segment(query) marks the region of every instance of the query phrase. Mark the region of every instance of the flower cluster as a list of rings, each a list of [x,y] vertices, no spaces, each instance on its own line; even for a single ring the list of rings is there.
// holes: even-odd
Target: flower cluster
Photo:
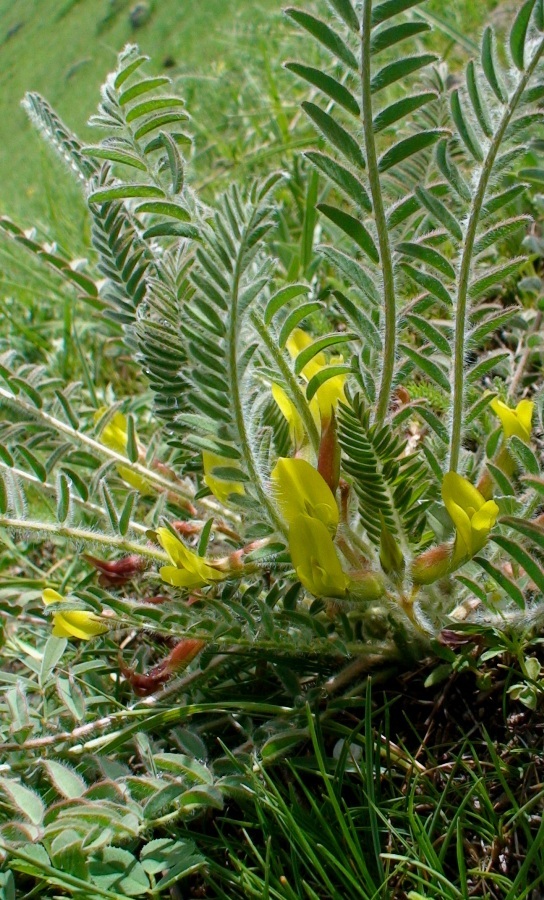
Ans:
[[[346,594],[349,581],[342,568],[333,540],[339,521],[338,507],[333,493],[317,470],[303,459],[280,458],[271,474],[271,478],[277,504],[288,527],[288,539],[292,563],[298,578],[306,589],[317,596],[342,597]]]
[[[330,420],[339,401],[345,400],[344,388],[346,375],[334,375],[320,385],[311,400],[309,406],[311,414],[317,427],[324,428]],[[303,422],[294,404],[283,388],[276,384],[272,384],[272,393],[275,401],[289,425],[291,440],[295,448],[301,448],[308,441]],[[294,329],[287,342],[287,348],[292,358],[296,358],[300,352],[310,345],[313,341],[312,337],[300,329]],[[319,352],[303,367],[301,374],[304,382],[308,383],[316,375],[325,369],[328,365],[325,353]],[[333,357],[330,362],[334,364],[343,361],[342,357]]]
[[[451,573],[477,554],[485,546],[491,530],[495,524],[499,509],[495,501],[487,499],[468,480],[456,473],[450,472],[444,476],[442,484],[442,499],[455,527],[455,538],[453,544],[446,544],[435,547],[419,556],[412,564],[412,576],[415,584],[429,584]]]
[[[127,417],[117,410],[102,429],[99,436],[100,442],[110,449],[123,456],[127,456],[128,432]],[[134,472],[128,466],[118,465],[117,470],[120,477],[128,484],[144,495],[152,492],[149,482],[142,476]],[[95,412],[95,422],[99,421],[108,410],[105,406]]]
[[[171,565],[161,567],[160,574],[162,580],[171,585],[191,589],[197,589],[209,584],[227,579],[229,575],[229,569],[224,564],[208,560],[191,550],[165,527],[157,528],[157,536],[161,545],[168,555],[171,561]]]

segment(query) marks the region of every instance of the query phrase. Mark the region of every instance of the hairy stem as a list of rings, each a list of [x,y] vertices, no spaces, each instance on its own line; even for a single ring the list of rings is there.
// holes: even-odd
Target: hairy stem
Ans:
[[[144,478],[159,490],[166,491],[175,498],[184,509],[191,504],[193,493],[192,487],[183,485],[177,481],[166,478],[156,471],[145,466],[138,462],[133,463],[125,456],[109,448],[91,436],[81,431],[74,429],[71,425],[35,406],[30,402],[25,400],[20,394],[16,395],[5,388],[0,387],[0,400],[4,400],[15,407],[19,414],[22,412],[41,421],[48,427],[59,433],[67,435],[71,440],[89,448],[95,453],[127,468]],[[224,516],[225,511],[207,498],[203,498],[199,503]]]
[[[56,496],[57,489],[54,485],[48,482],[43,482],[35,476],[16,467],[11,467],[0,460],[0,468],[8,472],[12,472],[16,477],[31,484],[40,490]],[[108,518],[107,512],[100,506],[89,501],[84,500],[75,494],[70,493],[70,501],[75,503],[86,513],[104,518]],[[148,529],[146,526],[132,520],[130,520],[129,529],[145,535]]]
[[[373,108],[371,90],[371,74],[370,51],[372,0],[364,0],[360,37],[361,45],[362,122],[369,184],[377,233],[382,272],[385,316],[384,351],[375,421],[381,426],[385,418],[389,407],[395,362],[397,330],[396,315],[395,287],[392,256],[379,173],[373,126]]]
[[[543,314],[540,310],[536,315],[531,328],[521,338],[518,346],[518,350],[523,349],[508,389],[507,398],[514,398],[527,366],[531,357],[535,351],[533,347],[527,346],[528,338],[539,332],[542,326]]]
[[[482,207],[497,155],[501,147],[504,136],[512,117],[544,50],[544,38],[539,43],[527,68],[522,75],[514,92],[504,111],[483,163],[475,194],[472,200],[461,257],[456,304],[453,367],[453,394],[449,468],[452,472],[457,470],[460,454],[464,405],[465,376],[464,369],[468,298],[473,252]]]
[[[265,486],[257,465],[246,425],[246,420],[240,388],[240,378],[238,366],[238,343],[240,336],[239,295],[242,272],[242,262],[245,249],[246,238],[251,225],[251,219],[243,231],[238,250],[235,269],[233,274],[228,335],[228,367],[233,409],[237,432],[243,457],[251,483],[270,521],[281,534],[285,534],[285,526],[275,507]]]
[[[75,542],[83,542],[91,544],[100,544],[115,550],[130,554],[135,554],[163,562],[169,559],[166,553],[158,549],[145,544],[141,544],[118,537],[95,532],[86,529],[67,526],[57,523],[39,522],[0,516],[0,528],[14,529],[19,531],[63,537]]]

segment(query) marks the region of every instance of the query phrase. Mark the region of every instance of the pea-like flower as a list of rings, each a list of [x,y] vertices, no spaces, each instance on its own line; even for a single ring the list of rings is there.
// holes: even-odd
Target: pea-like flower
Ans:
[[[243,494],[244,490],[243,486],[240,482],[223,480],[212,473],[215,468],[228,467],[235,468],[234,462],[210,451],[203,451],[202,456],[203,462],[204,476],[203,480],[212,493],[220,503],[227,504],[230,494]]]
[[[311,414],[318,428],[328,423],[339,402],[345,399],[344,388],[346,375],[335,375],[323,383],[317,390],[309,404]],[[274,399],[288,423],[292,442],[295,447],[301,447],[306,441],[306,432],[301,418],[295,406],[286,393],[278,384],[272,384],[272,394]],[[287,342],[287,349],[292,357],[296,358],[300,352],[312,343],[313,338],[301,329],[294,329]],[[327,367],[327,359],[324,352],[320,352],[305,365],[301,373],[303,378],[307,383],[315,375]],[[334,364],[342,361],[343,357],[333,357],[330,362]]]
[[[481,550],[485,546],[500,509],[493,500],[485,498],[479,490],[463,477],[451,471],[444,476],[442,484],[442,498],[455,527],[455,539],[453,543],[442,544],[428,549],[413,561],[411,569],[412,578],[415,584],[430,584],[452,573]]]
[[[494,525],[499,511],[497,504],[492,500],[486,500],[478,490],[466,479],[454,472],[449,472],[444,476],[442,484],[442,495],[443,501],[456,529],[456,535],[452,561],[452,565],[459,565],[463,560],[470,559],[483,548]]]
[[[127,456],[128,432],[127,417],[118,410],[111,418],[100,432],[99,439],[102,444],[120,455]],[[117,470],[120,477],[128,484],[143,494],[149,494],[151,490],[148,481],[143,477],[134,472],[128,467],[117,465]],[[94,414],[95,422],[99,421],[106,411],[106,407],[102,407]]]
[[[91,611],[69,609],[64,612],[56,612],[53,616],[53,636],[64,638],[75,638],[83,640],[88,640],[108,631],[108,627]],[[65,598],[54,589],[45,589],[42,594],[42,599],[45,605],[65,603]]]
[[[527,399],[520,400],[515,409],[511,408],[496,396],[489,404],[493,411],[500,419],[504,434],[507,439],[515,435],[527,443],[531,440],[531,434],[532,418],[534,407],[534,402]]]
[[[303,459],[279,458],[271,474],[271,479],[275,494],[275,499],[285,521],[290,526],[299,515],[309,516],[321,522],[332,535],[336,534],[339,518],[338,506],[333,493],[319,472]]]
[[[302,585],[315,596],[342,597],[346,594],[349,580],[343,570],[331,536],[325,524],[320,520],[304,514],[294,516],[289,528],[289,548],[294,569]]]
[[[192,551],[179,539],[172,534],[167,528],[162,527],[157,529],[157,535],[163,548],[167,553],[172,563],[170,566],[163,566],[160,570],[160,575],[163,581],[174,586],[192,589],[201,587],[227,578],[229,573],[216,564]]]

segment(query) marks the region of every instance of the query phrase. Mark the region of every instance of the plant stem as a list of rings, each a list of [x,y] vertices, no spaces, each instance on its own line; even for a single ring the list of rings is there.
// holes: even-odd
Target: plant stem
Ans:
[[[181,486],[179,482],[164,477],[157,472],[137,462],[133,463],[125,456],[109,448],[89,435],[74,428],[69,424],[26,401],[20,394],[16,395],[5,388],[0,387],[0,400],[4,400],[15,407],[19,414],[22,412],[41,421],[48,427],[59,433],[67,435],[74,441],[87,447],[97,454],[125,467],[143,477],[161,491],[166,491],[177,499],[181,506],[186,509],[191,504],[193,493],[192,486],[187,487]],[[199,499],[200,505],[210,508],[213,512],[226,516],[226,511],[208,498]]]
[[[528,333],[525,333],[520,340],[518,350],[521,346],[525,345],[517,366],[514,373],[507,392],[507,397],[511,399],[515,397],[519,385],[531,356],[535,352],[533,348],[527,346],[527,338],[539,332],[541,328],[543,319],[543,314],[540,310],[536,315],[533,324]]]
[[[361,45],[362,122],[369,184],[377,233],[383,280],[383,288],[385,315],[384,354],[375,420],[378,425],[382,424],[388,411],[395,364],[397,327],[394,274],[392,256],[379,173],[373,126],[373,107],[371,89],[371,63],[370,51],[372,0],[364,0],[360,35]]]
[[[168,561],[168,557],[166,553],[159,549],[122,538],[95,532],[86,529],[70,527],[57,523],[39,522],[0,516],[0,528],[16,529],[25,532],[33,532],[63,537],[76,542],[80,541],[92,544],[101,544],[129,554],[135,554],[148,557],[161,562]]]
[[[246,419],[241,396],[238,363],[238,341],[240,337],[239,298],[240,284],[242,273],[242,262],[246,246],[246,239],[252,224],[253,214],[242,232],[238,249],[232,281],[228,336],[228,369],[234,417],[242,454],[250,481],[259,499],[271,522],[280,534],[285,534],[285,525],[278,513],[269,493],[265,487],[257,465],[246,425]]]
[[[38,478],[30,473],[15,467],[11,467],[0,460],[0,468],[8,472],[12,472],[16,477],[29,483],[41,490],[55,495],[57,491],[56,487],[52,484],[48,482],[43,482]],[[85,501],[80,497],[74,494],[70,494],[70,500],[79,506],[84,512],[104,518],[107,518],[107,512],[100,506],[89,501]],[[130,520],[129,529],[145,535],[148,529],[146,526],[132,520]]]
[[[475,194],[472,200],[465,236],[460,264],[455,319],[453,370],[453,396],[449,470],[457,471],[461,444],[462,424],[464,411],[464,372],[468,295],[474,245],[481,212],[489,182],[497,155],[501,147],[506,130],[512,117],[544,50],[544,38],[539,43],[527,68],[521,77],[513,94],[505,109],[497,130],[494,135],[483,163]]]

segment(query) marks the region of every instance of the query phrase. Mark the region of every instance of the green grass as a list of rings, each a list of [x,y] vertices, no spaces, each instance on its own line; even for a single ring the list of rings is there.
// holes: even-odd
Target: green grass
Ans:
[[[282,0],[200,0],[196,3],[167,0],[152,2],[150,19],[136,30],[130,23],[130,0],[0,0],[0,213],[9,214],[26,226],[39,220],[54,232],[71,226],[57,222],[60,196],[76,207],[81,206],[77,187],[62,174],[62,168],[37,138],[19,104],[27,89],[37,91],[46,97],[65,121],[84,138],[92,140],[95,135],[84,125],[97,106],[98,89],[115,64],[117,52],[128,42],[137,42],[143,52],[151,56],[150,73],[165,72],[174,79],[197,121],[212,136],[225,128],[225,109],[251,84],[269,93],[267,62],[286,57],[290,33],[281,16]],[[497,0],[474,3],[462,0],[445,9],[441,0],[434,0],[425,6],[463,34],[474,37],[489,11],[497,5]],[[454,45],[445,39],[442,50],[449,57]],[[305,0],[300,6],[313,6]],[[73,231],[79,232],[80,220]]]
[[[143,52],[152,56],[151,73],[163,72],[182,81],[181,92],[190,98],[192,107],[206,108],[206,97],[214,93],[227,76],[242,47],[260,26],[263,32],[266,12],[279,15],[280,5],[276,0],[259,0],[259,4],[230,0],[205,0],[199,3],[183,3],[178,0],[162,0],[154,5],[149,21],[137,30],[131,26],[129,12],[132,5],[124,0],[46,0],[38,3],[31,0],[0,0],[0,185],[0,204],[2,211],[29,219],[36,213],[47,220],[54,204],[44,202],[42,185],[51,166],[49,153],[44,153],[20,106],[20,101],[27,90],[35,90],[46,96],[62,117],[84,137],[92,138],[92,132],[83,126],[96,108],[99,87],[115,64],[117,52],[128,42],[137,42]]]

